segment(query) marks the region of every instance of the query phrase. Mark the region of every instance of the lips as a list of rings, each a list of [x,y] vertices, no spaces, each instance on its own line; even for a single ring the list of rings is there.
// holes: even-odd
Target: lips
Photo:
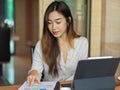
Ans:
[[[55,35],[58,35],[59,33],[59,31],[53,31],[54,36]]]

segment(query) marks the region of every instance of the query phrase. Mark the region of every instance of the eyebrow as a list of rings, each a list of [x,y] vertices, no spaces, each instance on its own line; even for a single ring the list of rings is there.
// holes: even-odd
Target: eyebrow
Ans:
[[[63,18],[58,18],[54,20],[53,21],[54,21],[62,19]],[[48,21],[52,21],[53,20],[48,19]]]

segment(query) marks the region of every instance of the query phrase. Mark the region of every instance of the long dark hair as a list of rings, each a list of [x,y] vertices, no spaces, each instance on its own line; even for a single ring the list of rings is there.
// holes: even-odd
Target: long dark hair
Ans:
[[[49,67],[49,73],[53,76],[59,75],[58,74],[58,68],[60,57],[60,48],[58,43],[57,38],[54,37],[50,32],[48,28],[48,17],[51,12],[56,11],[58,12],[65,17],[67,24],[67,34],[70,45],[72,46],[72,43],[71,43],[73,39],[74,38],[79,36],[75,33],[75,32],[73,28],[74,28],[73,25],[73,20],[71,12],[69,8],[65,2],[61,1],[55,1],[51,3],[48,7],[45,13],[44,19],[43,34],[41,42],[42,46],[42,50],[44,58]]]

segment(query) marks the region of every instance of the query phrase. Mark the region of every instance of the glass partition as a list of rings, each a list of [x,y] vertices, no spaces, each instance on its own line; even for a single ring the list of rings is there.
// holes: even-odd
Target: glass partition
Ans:
[[[11,27],[11,34],[14,34],[15,33],[14,28],[14,0],[0,0],[0,22],[2,23],[6,23],[7,24],[10,29]],[[14,54],[15,50],[14,49],[14,44],[15,44],[14,40],[10,40],[10,53],[13,54]]]
[[[11,38],[14,33],[15,35],[14,24],[14,0],[0,0],[0,23],[8,24],[6,25],[10,28],[11,32]],[[2,67],[3,71],[2,75],[6,78],[5,79],[3,83],[2,81],[3,84],[7,78],[8,83],[6,82],[5,84],[14,84],[15,82],[14,76],[15,78],[14,71],[14,58],[12,57],[10,59],[10,62],[6,64],[4,64],[2,65],[3,69]],[[12,56],[14,54],[15,52],[15,48],[14,50],[15,46],[15,41],[12,39],[10,39],[10,52]]]

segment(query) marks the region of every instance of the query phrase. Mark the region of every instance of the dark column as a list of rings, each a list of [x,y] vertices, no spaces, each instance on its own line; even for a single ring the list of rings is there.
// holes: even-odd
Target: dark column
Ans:
[[[0,64],[0,78],[2,75],[2,64]]]

